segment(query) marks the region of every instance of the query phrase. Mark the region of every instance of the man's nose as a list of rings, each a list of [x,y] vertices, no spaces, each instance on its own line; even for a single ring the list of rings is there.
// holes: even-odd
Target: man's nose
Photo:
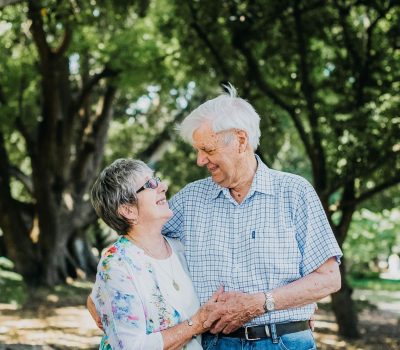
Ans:
[[[208,159],[206,153],[200,150],[197,154],[197,165],[201,167],[206,165],[208,163]]]

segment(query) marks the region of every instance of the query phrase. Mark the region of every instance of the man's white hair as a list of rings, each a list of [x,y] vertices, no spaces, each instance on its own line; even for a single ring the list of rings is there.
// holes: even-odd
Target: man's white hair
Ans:
[[[214,132],[219,132],[234,129],[244,130],[248,134],[249,143],[255,152],[258,146],[261,133],[259,125],[260,123],[260,117],[251,104],[241,98],[237,97],[236,89],[229,83],[229,85],[224,85],[228,92],[221,95],[202,104],[190,113],[183,121],[179,127],[180,134],[183,139],[189,143],[193,143],[193,133],[205,122],[211,122],[211,126]]]

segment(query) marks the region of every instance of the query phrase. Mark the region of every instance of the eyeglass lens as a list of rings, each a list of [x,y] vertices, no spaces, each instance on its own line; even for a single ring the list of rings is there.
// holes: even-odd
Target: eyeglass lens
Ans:
[[[154,178],[152,178],[147,181],[148,187],[148,188],[155,189],[157,188],[160,181],[160,178],[158,177]]]

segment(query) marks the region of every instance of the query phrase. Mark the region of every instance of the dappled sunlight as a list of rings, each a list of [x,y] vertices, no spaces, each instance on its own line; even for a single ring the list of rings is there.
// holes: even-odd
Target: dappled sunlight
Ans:
[[[34,310],[25,310],[11,304],[0,304],[0,350],[4,350],[3,344],[7,344],[7,349],[37,349],[43,350],[66,349],[98,349],[101,335],[101,331],[97,329],[89,314],[84,306],[63,306],[69,301],[65,299],[60,307],[55,303],[47,303],[41,304]],[[360,329],[362,336],[361,340],[351,341],[343,339],[337,335],[338,328],[333,315],[329,308],[328,303],[331,299],[327,298],[320,303],[320,308],[315,316],[316,330],[314,334],[319,350],[398,350],[400,346],[399,318],[395,312],[389,312],[385,310],[369,308],[364,309],[359,315],[360,319]],[[15,344],[24,344],[23,348]],[[391,293],[392,296],[397,296],[397,293]],[[49,299],[45,296],[44,300]],[[356,294],[360,295],[361,291]],[[396,300],[400,301],[400,297]]]
[[[55,308],[52,312],[48,312],[49,316],[40,316],[29,318],[24,318],[24,310],[14,310],[14,315],[3,315],[3,310],[0,304],[0,344],[13,344],[47,345],[56,347],[58,349],[97,349],[100,340],[101,332],[98,330],[86,309],[82,306],[78,307],[65,307]]]

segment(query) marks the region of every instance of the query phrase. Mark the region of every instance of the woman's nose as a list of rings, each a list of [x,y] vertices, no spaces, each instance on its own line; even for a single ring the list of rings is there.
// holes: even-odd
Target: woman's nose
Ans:
[[[168,185],[163,181],[161,181],[158,186],[158,190],[161,192],[166,192],[168,189]]]

